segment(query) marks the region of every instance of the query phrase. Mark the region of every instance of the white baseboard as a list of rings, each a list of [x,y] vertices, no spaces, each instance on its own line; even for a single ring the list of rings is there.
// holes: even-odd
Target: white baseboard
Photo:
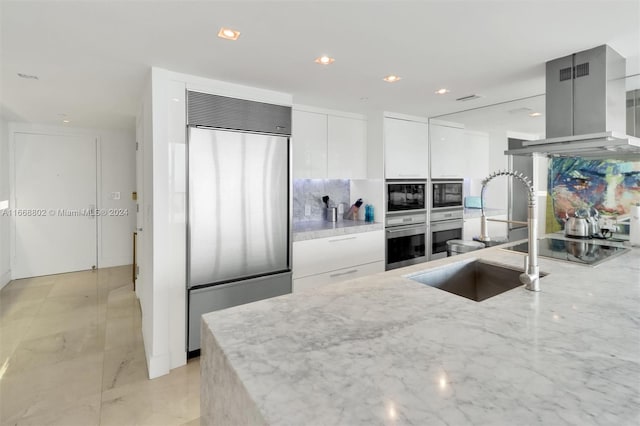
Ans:
[[[7,271],[1,274],[0,275],[0,289],[1,289],[7,284],[11,281],[11,270],[7,270]]]
[[[99,259],[99,268],[103,268],[119,266],[130,265],[132,264],[132,260],[131,256],[124,256],[120,257],[110,258]]]
[[[147,363],[149,379],[153,379],[170,373],[170,355],[168,352],[164,354],[158,355],[152,355],[152,351],[150,349],[151,343],[145,335],[143,326],[142,330],[143,342],[145,351],[145,355]]]

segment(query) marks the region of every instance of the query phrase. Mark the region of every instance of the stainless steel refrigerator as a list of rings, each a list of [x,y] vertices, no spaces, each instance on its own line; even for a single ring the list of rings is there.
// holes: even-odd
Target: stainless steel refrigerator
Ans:
[[[508,219],[511,220],[527,222],[528,216],[528,192],[520,182],[514,182],[514,179],[509,179],[508,202]],[[532,156],[509,156],[509,170],[521,172],[528,177],[533,180],[533,160]],[[526,225],[512,224],[508,224],[508,237],[509,241],[514,241],[528,238],[528,231]],[[523,140],[511,138],[508,138],[508,150],[522,148]]]
[[[202,314],[291,292],[291,211],[290,146],[289,138],[291,115],[290,108],[192,92],[188,92],[188,208],[189,212],[188,229],[188,350],[191,355],[200,348],[200,318]]]

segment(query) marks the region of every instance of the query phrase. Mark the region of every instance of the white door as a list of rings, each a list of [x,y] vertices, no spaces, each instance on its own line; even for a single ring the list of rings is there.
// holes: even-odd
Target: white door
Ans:
[[[97,265],[97,218],[87,212],[96,208],[96,139],[89,136],[71,136],[16,133],[14,154],[15,174],[15,255],[12,275],[14,279],[90,269]]]

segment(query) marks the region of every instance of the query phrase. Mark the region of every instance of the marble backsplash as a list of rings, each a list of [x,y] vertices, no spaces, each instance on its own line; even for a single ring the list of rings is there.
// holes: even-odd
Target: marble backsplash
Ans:
[[[325,195],[329,195],[329,205],[339,207],[343,202],[345,212],[355,200],[350,200],[350,180],[326,179],[295,179],[293,182],[293,222],[325,220],[324,212],[325,206],[321,199]],[[309,206],[310,210],[310,214],[305,216],[305,206]]]

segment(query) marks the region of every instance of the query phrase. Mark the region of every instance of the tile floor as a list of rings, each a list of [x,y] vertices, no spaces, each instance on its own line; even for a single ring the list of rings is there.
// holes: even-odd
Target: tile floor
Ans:
[[[129,267],[126,266],[12,281],[0,291],[0,425],[155,425],[199,425],[199,359],[192,360],[186,366],[172,370],[171,374],[152,380],[148,379],[141,332],[141,315],[138,301],[132,289]]]

